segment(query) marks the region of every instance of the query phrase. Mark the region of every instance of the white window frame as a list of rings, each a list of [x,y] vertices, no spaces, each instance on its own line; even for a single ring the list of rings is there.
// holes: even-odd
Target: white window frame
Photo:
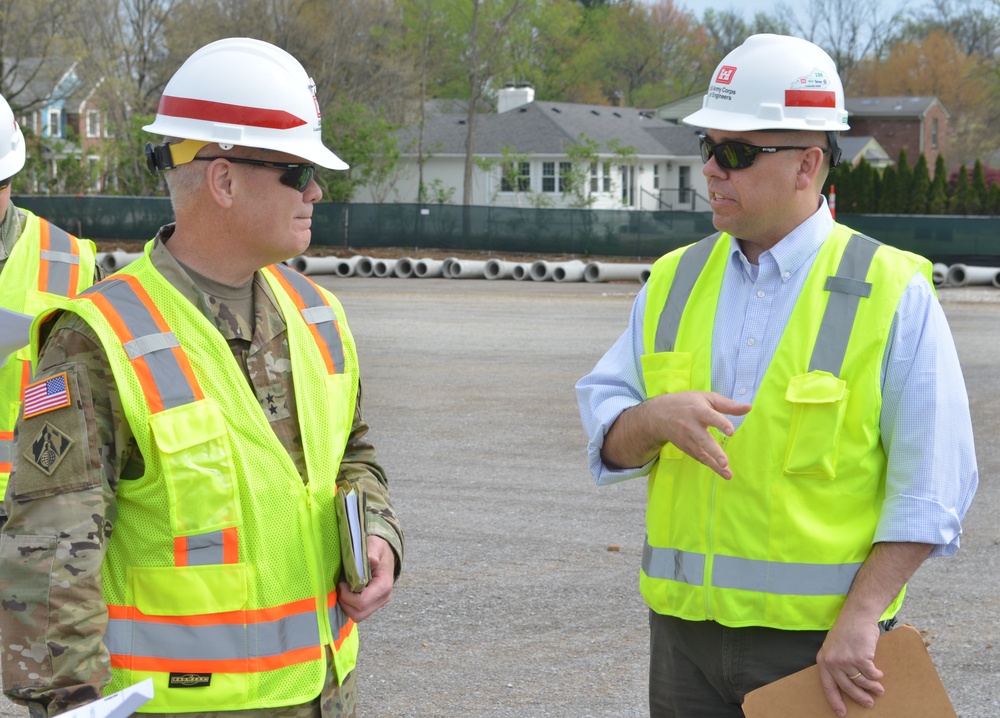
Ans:
[[[91,138],[99,138],[101,135],[101,114],[99,110],[93,109],[88,109],[86,115],[86,137]]]

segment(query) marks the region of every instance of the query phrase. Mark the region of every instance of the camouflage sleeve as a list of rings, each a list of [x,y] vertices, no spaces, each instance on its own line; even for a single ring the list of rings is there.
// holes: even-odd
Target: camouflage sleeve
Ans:
[[[53,716],[100,697],[102,688],[110,679],[109,657],[102,641],[107,624],[107,612],[102,592],[101,568],[116,511],[115,492],[121,457],[114,447],[129,444],[114,433],[122,413],[106,359],[88,327],[74,315],[59,317],[42,351],[34,383],[65,373],[68,395],[64,406],[24,417],[23,412],[16,426],[14,464],[7,496],[8,521],[0,547],[0,655],[3,690],[13,701],[28,705],[32,716]]]
[[[383,538],[391,545],[396,555],[395,578],[399,578],[404,554],[404,542],[403,533],[391,502],[386,475],[376,458],[374,447],[366,437],[369,427],[362,417],[362,392],[359,386],[354,419],[340,468],[339,480],[346,480],[366,494],[367,506],[366,527],[369,534]]]

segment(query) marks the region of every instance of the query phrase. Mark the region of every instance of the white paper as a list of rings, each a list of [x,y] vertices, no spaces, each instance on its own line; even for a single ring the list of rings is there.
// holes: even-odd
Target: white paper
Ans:
[[[154,692],[153,683],[150,677],[141,682],[106,697],[65,713],[59,714],[59,718],[127,718],[140,707],[153,698]]]
[[[4,364],[9,355],[25,346],[29,343],[29,332],[33,317],[28,315],[0,308],[0,367]]]
[[[346,501],[347,513],[354,555],[359,576],[365,576],[365,568],[362,551],[361,542],[361,528],[358,503],[358,494],[352,490],[346,496]]]

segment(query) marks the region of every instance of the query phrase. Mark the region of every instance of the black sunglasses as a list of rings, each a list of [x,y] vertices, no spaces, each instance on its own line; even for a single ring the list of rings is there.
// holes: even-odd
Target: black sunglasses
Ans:
[[[284,170],[278,179],[281,183],[303,193],[314,176],[316,169],[315,164],[303,163],[287,163],[273,162],[244,158],[216,156],[196,156],[193,160],[211,161],[221,159],[231,162],[275,169]]]
[[[0,181],[0,191],[4,190],[11,184],[13,177],[11,177]]]
[[[764,153],[773,153],[784,150],[806,150],[817,146],[775,146],[763,147],[737,141],[714,142],[704,135],[699,135],[702,162],[706,163],[714,157],[720,168],[728,170],[748,169],[753,163],[757,155]],[[830,148],[820,148],[825,154]]]

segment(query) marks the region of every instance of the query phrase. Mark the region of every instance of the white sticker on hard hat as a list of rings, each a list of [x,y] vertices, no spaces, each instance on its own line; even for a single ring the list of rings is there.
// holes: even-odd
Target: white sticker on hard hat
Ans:
[[[822,89],[828,86],[830,82],[826,74],[821,70],[817,68],[813,68],[811,72],[804,76],[800,77],[790,85],[790,89]]]

